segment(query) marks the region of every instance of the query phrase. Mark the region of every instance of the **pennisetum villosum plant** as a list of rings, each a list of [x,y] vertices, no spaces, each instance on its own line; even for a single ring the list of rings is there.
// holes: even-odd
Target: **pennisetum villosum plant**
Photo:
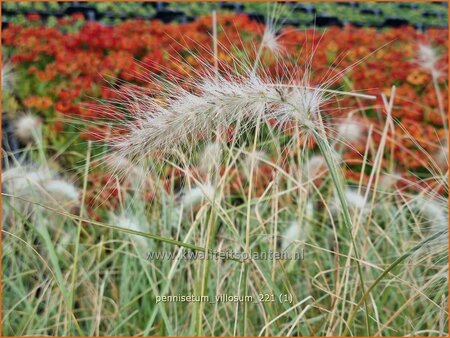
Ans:
[[[353,223],[340,171],[322,114],[320,109],[330,100],[337,95],[356,96],[363,99],[375,99],[375,96],[341,92],[328,88],[337,78],[333,77],[319,85],[311,85],[310,80],[310,64],[300,65],[303,75],[300,80],[275,80],[266,73],[261,61],[262,53],[266,50],[277,53],[281,51],[273,25],[269,24],[264,32],[253,63],[246,63],[234,57],[233,64],[223,64],[220,68],[227,71],[217,72],[217,55],[215,59],[215,67],[204,64],[204,69],[198,77],[185,78],[179,81],[171,81],[167,78],[152,78],[158,90],[148,95],[130,92],[127,105],[132,108],[132,117],[123,125],[128,131],[118,138],[113,138],[110,144],[119,156],[137,162],[153,156],[160,158],[183,153],[188,155],[194,151],[199,138],[209,139],[219,132],[234,128],[234,140],[252,132],[254,136],[251,142],[251,151],[255,153],[262,127],[272,121],[276,121],[276,127],[282,128],[288,125],[295,130],[294,139],[300,139],[300,135],[308,135],[315,140],[330,174],[343,217],[345,227],[352,241],[351,250],[354,254],[360,280],[361,294],[365,293],[364,274],[360,265],[360,261]],[[249,187],[247,193],[246,230],[244,251],[250,253],[250,248],[252,184],[256,161],[251,157],[249,169]],[[359,126],[350,121],[339,126],[338,134],[354,140],[361,134]],[[251,262],[247,261],[244,265],[244,295],[248,293],[248,269]],[[185,198],[190,195],[212,195],[195,187]],[[244,303],[244,315],[242,333],[246,335],[247,329],[246,324],[247,304]],[[370,335],[368,307],[366,303],[366,333]],[[205,267],[202,282],[202,294],[205,289],[207,269]],[[201,334],[202,310],[197,319],[200,323],[196,334]],[[285,74],[284,78],[289,78],[289,74]]]
[[[432,183],[446,190],[448,150],[438,153],[432,178],[418,182],[397,173],[391,151],[401,148],[394,141],[401,122],[394,120],[396,89],[377,97],[354,92],[345,74],[359,63],[353,64],[336,73],[332,68],[321,81],[314,80],[313,57],[316,44],[291,69],[280,60],[286,50],[277,20],[269,19],[257,41],[245,42],[252,47],[242,51],[224,48],[217,34],[226,34],[213,13],[211,20],[211,52],[202,46],[191,54],[201,71],[188,64],[182,65],[188,74],[172,74],[167,68],[148,76],[146,89],[123,85],[118,98],[109,104],[126,112],[126,119],[112,121],[123,131],[108,138],[99,162],[95,158],[93,144],[89,143],[84,165],[78,169],[83,178],[81,191],[45,165],[38,167],[13,167],[3,173],[3,195],[12,206],[11,213],[33,229],[33,223],[50,224],[49,212],[62,216],[77,227],[59,230],[70,239],[56,247],[51,240],[52,231],[41,231],[58,291],[42,301],[57,305],[44,316],[56,319],[59,332],[98,334],[105,327],[105,332],[115,334],[134,329],[140,334],[239,335],[380,335],[393,333],[393,323],[406,327],[404,334],[418,335],[404,311],[413,302],[427,300],[411,310],[413,318],[419,310],[431,313],[417,324],[436,322],[432,316],[439,312],[440,332],[445,332],[448,261],[447,198],[435,195]],[[118,207],[106,214],[111,225],[89,218],[86,207],[89,171],[103,165],[110,172],[119,196]],[[179,304],[155,302],[155,297],[190,293],[201,297],[227,293],[241,297],[256,296],[263,292],[286,296],[287,301]],[[267,251],[296,253],[300,247],[306,251],[307,262],[229,258],[214,264],[209,260],[183,261],[186,251],[215,256],[229,250],[247,254]],[[371,102],[382,101],[376,108],[383,125],[379,130],[353,111],[335,118],[327,108],[329,104],[350,97]],[[17,123],[15,132],[29,148],[42,146],[42,140],[32,136],[41,121],[26,115]],[[437,56],[431,47],[420,46],[416,62],[431,73],[439,98]],[[360,153],[358,184],[350,187],[342,172],[347,169],[345,149],[352,149]],[[171,260],[148,261],[140,257],[143,250],[163,251],[177,249]],[[275,75],[265,66],[268,59],[276,62],[279,71]],[[19,298],[29,309],[39,309],[22,293]],[[79,207],[76,215],[63,207],[71,203]],[[5,282],[20,294],[14,284],[20,273]],[[335,83],[339,77],[344,78],[345,91]],[[153,194],[150,203],[139,190]],[[32,200],[39,192],[50,198]],[[65,318],[58,317],[62,307],[66,310]],[[22,252],[16,243],[13,252]],[[76,239],[72,249],[70,236]],[[434,159],[424,152],[424,158]]]

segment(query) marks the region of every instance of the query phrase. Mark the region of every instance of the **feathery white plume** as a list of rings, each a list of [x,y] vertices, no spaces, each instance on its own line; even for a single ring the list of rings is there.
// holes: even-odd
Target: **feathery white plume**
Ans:
[[[194,92],[188,91],[175,84],[166,86],[166,92],[160,93],[166,98],[141,97],[131,104],[136,113],[135,120],[127,123],[129,133],[113,141],[122,156],[130,156],[139,159],[153,151],[171,152],[175,147],[186,145],[200,135],[211,135],[214,131],[227,128],[239,121],[243,130],[252,125],[261,118],[274,118],[282,123],[294,120],[310,128],[314,125],[312,121],[324,99],[323,93],[318,90],[308,89],[304,86],[281,86],[276,83],[272,83],[254,75],[248,77],[235,75],[232,79],[214,76],[208,76],[197,84]]]
[[[420,66],[425,70],[430,72],[433,76],[437,77],[440,75],[440,71],[438,69],[437,64],[439,60],[439,57],[435,49],[429,45],[424,44],[420,44],[418,48],[418,56],[417,61]]]
[[[220,164],[222,157],[222,148],[220,143],[216,142],[211,142],[206,145],[199,157],[199,161],[198,165],[201,172],[205,174],[209,174],[212,172],[217,170]]]
[[[279,97],[277,97],[278,103],[275,102],[276,107],[273,112],[273,116],[283,122],[294,121],[299,122],[310,129],[315,127],[314,123],[320,108],[320,107],[327,99],[324,94],[320,89],[310,89],[302,85],[288,88],[284,87],[284,90],[278,87],[277,90]]]
[[[305,216],[303,219],[301,225],[297,222],[291,222],[290,226],[286,230],[283,234],[282,239],[282,250],[285,251],[290,245],[296,241],[304,242],[306,240],[310,230],[310,222],[308,218],[312,218],[313,212],[313,206],[311,202],[306,205]]]
[[[2,186],[4,191],[10,194],[18,196],[22,196],[27,195],[34,192],[37,186],[47,181],[52,179],[55,175],[53,171],[45,167],[43,168],[36,168],[25,166],[20,166],[8,169],[2,173]]]
[[[289,226],[283,234],[282,249],[284,252],[293,242],[297,241],[300,241],[305,239],[305,237],[300,225],[296,222],[291,222],[290,226]]]
[[[117,174],[122,177],[129,182],[135,185],[141,184],[146,182],[146,180],[149,176],[147,171],[140,165],[136,165],[126,158],[115,153],[110,153],[103,158],[103,161],[107,168],[115,174]]]
[[[79,197],[79,192],[77,188],[72,184],[60,179],[56,179],[50,181],[45,184],[45,189],[54,199],[60,203],[74,201],[78,201]]]
[[[133,166],[131,162],[125,158],[121,157],[116,154],[112,153],[104,157],[104,162],[109,168],[115,170],[113,171],[125,172],[127,171]]]
[[[119,216],[112,214],[110,216],[110,221],[111,223],[120,227],[132,230],[143,232],[148,232],[147,224],[144,224],[135,217],[127,214],[123,214]],[[144,247],[148,245],[148,238],[138,235],[129,234],[129,237],[135,241],[138,246]]]
[[[41,122],[39,118],[31,114],[26,114],[19,118],[15,123],[15,133],[18,139],[23,143],[28,143],[33,140],[36,134],[36,130],[37,130]]]
[[[312,179],[317,178],[320,173],[326,171],[327,169],[326,162],[323,156],[321,155],[313,155],[308,159],[306,163],[304,172],[305,178],[310,179]]]
[[[2,175],[2,186],[4,191],[12,195],[29,199],[39,197],[39,202],[65,204],[78,204],[79,194],[76,188],[71,184],[58,178],[55,172],[46,167],[36,168],[29,166],[15,167],[6,170]]]
[[[432,277],[433,282],[430,289],[442,289],[446,291],[448,287],[448,202],[444,199],[440,200],[436,199],[422,197],[418,197],[413,202],[413,211],[417,211],[424,220],[423,225],[428,237],[438,235],[435,239],[429,242],[414,253],[412,257],[414,267],[424,261],[430,261],[433,265],[433,269],[440,268],[439,272]]]
[[[354,210],[361,210],[365,212],[368,210],[368,206],[363,195],[362,195],[353,189],[345,189],[344,194],[349,209]],[[335,215],[342,210],[341,203],[336,193],[334,199],[331,204],[330,207],[331,212]]]
[[[184,192],[181,201],[181,205],[184,211],[188,211],[193,209],[199,205],[202,201],[206,201],[210,200],[211,201],[214,199],[215,189],[210,183],[199,185],[191,189]]]
[[[363,127],[358,123],[349,119],[346,120],[339,124],[338,129],[338,138],[344,141],[351,142],[355,142],[359,140],[363,135]]]
[[[442,228],[444,225],[446,228],[448,221],[448,207],[446,204],[440,203],[436,200],[422,197],[417,197],[414,202],[414,208],[419,211],[420,215],[426,220],[430,228]]]
[[[269,50],[273,53],[275,54],[279,54],[282,50],[283,49],[281,45],[280,44],[276,31],[272,23],[267,23],[269,24],[266,24],[261,43],[262,44],[262,48],[265,48]]]
[[[384,190],[388,190],[392,188],[396,185],[398,181],[402,179],[402,177],[400,173],[394,172],[392,173],[387,173],[381,176],[379,184],[382,189]]]
[[[363,209],[366,208],[366,202],[364,196],[363,196],[359,193],[358,192],[353,190],[347,189],[344,193],[349,206],[359,209]]]

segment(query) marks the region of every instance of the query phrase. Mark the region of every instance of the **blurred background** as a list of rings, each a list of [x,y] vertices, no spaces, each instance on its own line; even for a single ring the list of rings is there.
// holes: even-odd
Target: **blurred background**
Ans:
[[[3,25],[10,23],[23,23],[26,19],[27,14],[39,14],[49,25],[53,25],[58,18],[75,13],[80,13],[88,20],[94,20],[107,24],[114,24],[130,18],[153,19],[158,19],[164,22],[190,22],[201,16],[210,14],[214,10],[219,12],[244,13],[256,20],[264,21],[267,11],[267,4],[262,2],[249,2],[245,3],[233,2],[198,2],[194,3],[184,2],[171,3],[163,2],[117,2],[113,3],[103,2],[2,2],[2,8],[3,13],[2,20]],[[364,26],[377,27],[396,27],[404,25],[411,25],[418,29],[424,29],[432,27],[448,27],[448,2],[437,2],[355,2],[329,2],[312,3],[282,2],[282,16],[286,24],[302,27],[313,25],[317,27],[351,24],[360,27]]]

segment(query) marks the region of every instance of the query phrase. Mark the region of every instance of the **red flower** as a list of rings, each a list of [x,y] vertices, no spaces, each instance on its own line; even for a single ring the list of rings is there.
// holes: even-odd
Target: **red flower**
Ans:
[[[69,101],[79,97],[80,93],[80,90],[78,89],[60,89],[59,93],[58,94],[59,99],[63,101]]]
[[[60,101],[55,105],[55,109],[56,111],[65,115],[79,115],[80,113],[80,109],[78,105],[73,103],[69,101]]]

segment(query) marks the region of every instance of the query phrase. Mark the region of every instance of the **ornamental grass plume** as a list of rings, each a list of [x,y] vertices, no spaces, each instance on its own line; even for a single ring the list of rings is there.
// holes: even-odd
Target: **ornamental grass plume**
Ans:
[[[222,153],[223,153],[221,144],[218,142],[211,142],[206,144],[198,159],[198,167],[200,172],[204,175],[208,177],[217,173],[222,160]]]
[[[352,143],[357,141],[360,140],[363,135],[364,130],[362,125],[356,121],[349,118],[348,118],[338,125],[337,130],[338,136],[337,134],[338,139],[342,140],[343,142],[347,142]]]
[[[116,176],[122,180],[122,179],[131,185],[133,188],[141,190],[149,190],[153,189],[154,183],[152,179],[147,170],[144,169],[144,167],[138,164],[135,164],[126,158],[115,153],[110,153],[103,157],[101,163],[105,165],[108,170],[112,171],[113,176]]]
[[[45,166],[38,167],[32,166],[17,166],[6,170],[2,174],[2,191],[19,198],[23,198],[27,201],[16,200],[14,204],[22,209],[26,209],[32,202],[42,203],[46,205],[69,207],[77,206],[79,202],[79,191],[74,185],[65,180],[59,178],[56,172]]]
[[[264,48],[266,48],[274,54],[278,54],[282,52],[283,48],[279,41],[279,37],[277,35],[276,28],[272,25],[274,24],[267,24],[264,31],[261,44]]]
[[[54,179],[49,181],[45,185],[45,189],[55,200],[60,202],[65,200],[72,201],[78,201],[80,196],[78,189],[72,184],[66,181],[59,179]]]
[[[375,97],[353,93],[345,93],[329,89],[344,74],[353,68],[357,63],[348,66],[338,73],[330,74],[318,84],[312,84],[312,57],[307,57],[303,65],[294,70],[280,60],[276,60],[278,72],[276,76],[262,64],[261,51],[265,49],[273,53],[280,50],[279,39],[283,32],[277,35],[276,20],[270,19],[266,24],[259,46],[239,56],[232,53],[232,48],[225,48],[213,37],[215,50],[218,46],[227,57],[223,60],[210,52],[203,46],[192,56],[199,67],[195,68],[188,63],[180,65],[179,69],[187,69],[186,73],[175,72],[162,67],[141,80],[150,82],[144,89],[128,88],[120,91],[120,102],[129,116],[122,125],[124,132],[110,140],[110,144],[121,156],[137,161],[149,157],[174,155],[180,150],[186,154],[189,148],[196,147],[199,141],[215,139],[231,127],[234,127],[234,139],[238,138],[262,123],[295,129],[300,132],[324,129],[320,112],[329,101],[338,94],[353,95],[373,99]],[[205,59],[195,55],[200,55],[207,54]],[[117,100],[111,103],[117,106]]]
[[[436,199],[422,197],[418,197],[414,199],[413,206],[419,215],[424,219],[422,224],[432,232],[437,232],[442,229],[447,227],[448,219],[448,209],[445,201]]]
[[[291,84],[287,86],[256,74],[223,76],[210,72],[196,82],[190,84],[192,88],[188,90],[177,84],[165,82],[158,86],[162,91],[156,96],[146,96],[132,97],[129,104],[133,107],[133,119],[124,125],[129,132],[112,140],[112,144],[121,156],[139,160],[152,153],[172,154],[178,149],[194,145],[199,138],[208,138],[218,131],[225,130],[233,125],[239,127],[235,129],[237,134],[241,134],[256,126],[259,121],[276,120],[280,126],[289,121],[294,121],[307,128],[314,128],[318,121],[319,107],[328,99],[327,94],[317,88],[312,88],[304,84]]]
[[[15,129],[14,127],[15,134],[19,141],[25,144],[29,143],[33,141],[37,135],[37,130],[41,124],[40,118],[35,116],[31,114],[26,114],[18,118],[15,122]]]
[[[447,113],[444,106],[444,101],[439,83],[439,79],[443,73],[438,64],[440,60],[440,57],[437,52],[435,48],[427,44],[420,44],[418,48],[417,57],[417,62],[420,67],[431,75],[433,85],[438,103],[438,107],[442,120],[443,125],[447,128]]]
[[[365,199],[364,196],[354,189],[348,188],[344,190],[344,195],[347,202],[349,208],[354,211],[356,210],[365,212],[368,211],[370,206]],[[342,207],[338,196],[335,195],[334,199],[331,203],[331,210],[335,215],[342,212]]]
[[[321,155],[314,155],[309,158],[308,159],[305,165],[304,176],[305,179],[315,179],[319,177],[327,171],[326,163],[324,157]]]
[[[434,198],[431,196],[420,196],[414,198],[411,205],[413,215],[419,218],[418,224],[420,231],[424,233],[426,237],[434,236],[434,239],[414,253],[411,259],[412,266],[420,266],[426,264],[432,268],[435,272],[429,279],[428,293],[433,294],[446,294],[448,289],[448,205],[448,201],[443,198]]]
[[[314,211],[314,207],[312,203],[307,203],[305,213],[302,218],[301,223],[295,221],[291,222],[290,226],[286,229],[282,236],[282,250],[284,251],[297,242],[305,242],[310,234],[311,228],[311,220],[313,216]]]
[[[182,192],[180,203],[180,208],[182,208],[184,212],[189,212],[193,211],[200,206],[202,202],[213,201],[216,190],[211,184],[207,183],[203,184],[199,184],[191,189],[187,189]]]
[[[33,192],[33,187],[43,182],[51,180],[54,176],[54,172],[46,167],[41,168],[37,168],[26,166],[16,166],[5,170],[2,174],[2,190],[7,193],[16,195],[21,196],[29,194]]]
[[[139,218],[127,211],[122,214],[118,215],[111,213],[109,218],[111,223],[123,228],[143,232],[148,232],[149,228],[147,222],[143,223],[143,219]],[[130,234],[129,237],[133,242],[137,244],[137,246],[143,248],[147,247],[149,243],[148,239],[142,236],[138,235],[134,235]]]
[[[255,167],[259,166],[262,162],[268,160],[268,156],[266,151],[262,150],[255,150],[246,154],[243,160],[243,166],[245,173],[249,174],[250,172],[251,166],[251,162],[253,161]]]
[[[427,44],[420,44],[418,47],[417,58],[417,62],[421,68],[429,72],[432,76],[437,78],[442,74],[438,67],[438,62],[440,58],[436,50],[431,46]]]

